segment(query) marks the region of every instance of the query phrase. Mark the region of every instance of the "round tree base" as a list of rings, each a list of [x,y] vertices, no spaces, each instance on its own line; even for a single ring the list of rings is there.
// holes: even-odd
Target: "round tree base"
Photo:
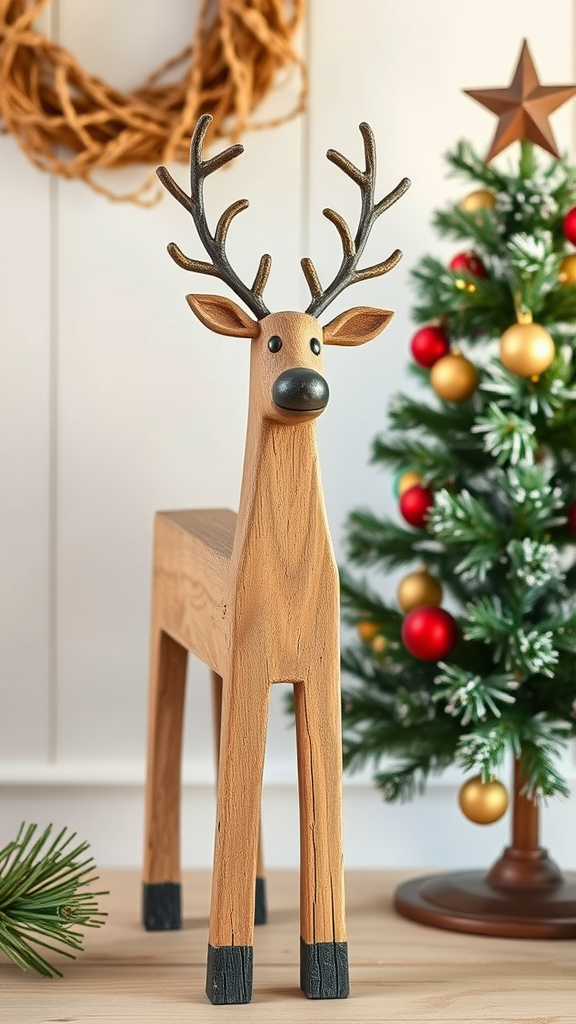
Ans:
[[[576,937],[576,872],[565,873],[554,887],[545,889],[500,888],[490,884],[484,871],[466,871],[419,878],[408,881],[397,889],[394,900],[394,908],[403,915],[424,924],[445,929],[502,937],[566,939]]]

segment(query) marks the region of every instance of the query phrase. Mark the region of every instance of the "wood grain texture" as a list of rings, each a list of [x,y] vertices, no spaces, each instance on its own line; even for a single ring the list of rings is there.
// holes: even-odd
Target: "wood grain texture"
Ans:
[[[299,936],[298,883],[297,872],[269,872],[271,907],[269,925],[255,932],[253,1001],[249,1006],[220,1008],[209,1005],[204,989],[210,875],[208,871],[184,874],[184,930],[164,934],[144,933],[138,921],[139,881],[137,872],[102,872],[99,887],[111,890],[106,906],[110,916],[103,929],[86,934],[85,951],[74,964],[60,959],[65,979],[51,981],[27,974],[0,958],[1,1018],[12,1024],[44,1024],[51,1020],[73,1019],[77,1024],[164,1024],[202,1024],[221,1020],[289,1023],[352,1024],[395,1022],[406,1024],[573,1024],[576,1002],[575,941],[514,940],[469,936],[426,928],[395,915],[391,907],[395,887],[408,876],[401,872],[348,872],[346,878],[351,988],[349,1000],[311,1004],[298,991]]]
[[[239,515],[223,511],[160,513],[156,519],[155,542],[145,883],[178,883],[177,844],[160,832],[170,823],[178,836],[174,816],[180,793],[175,781],[182,710],[182,662],[171,694],[168,669],[181,649],[194,651],[222,680],[222,693],[215,692],[217,746],[219,750],[210,943],[211,947],[252,946],[262,776],[271,684],[290,682],[295,686],[302,872],[301,899],[301,937],[307,945],[344,942],[341,823],[341,758],[339,672],[338,581],[323,499],[314,422],[327,402],[304,410],[281,406],[274,398],[275,385],[294,371],[323,382],[321,353],[311,346],[311,338],[322,338],[322,328],[313,316],[302,313],[272,313],[256,326],[232,301],[199,295],[191,305],[208,316],[215,330],[232,331],[237,318],[241,334],[252,324],[248,426]],[[278,351],[267,344],[271,336],[282,339]],[[166,702],[170,725],[161,726]],[[158,846],[169,852],[160,858]]]
[[[337,998],[348,993],[343,881],[338,579],[321,487],[314,420],[324,411],[329,393],[322,372],[322,327],[312,315],[290,312],[267,315],[257,323],[226,297],[199,295],[187,297],[192,310],[216,332],[252,337],[247,438],[238,516],[222,510],[157,514],[155,531],[144,882],[145,922],[159,918],[145,905],[160,893],[154,886],[179,883],[179,784],[176,777],[182,730],[185,651],[192,651],[211,667],[217,760],[217,805],[206,989],[213,1002],[245,1002],[250,998],[256,879],[261,870],[259,845],[261,796],[271,684],[294,684],[300,807],[302,987],[313,998]],[[365,311],[358,312],[349,331],[365,329]],[[379,317],[379,331],[388,323],[388,314]]]
[[[262,819],[260,817],[255,888],[255,900],[254,921],[255,925],[265,924],[267,919],[267,911],[263,838]],[[221,735],[222,707],[223,679],[216,672],[212,671],[211,676],[212,703],[214,738],[214,746],[217,774],[219,764]]]
[[[187,649],[160,628],[152,628],[150,689],[150,706],[145,814],[146,836],[144,878],[147,883],[159,884],[170,883],[177,885],[180,880],[180,807],[182,730],[186,673]]]
[[[192,651],[213,667],[220,663],[222,632],[217,628],[223,615],[223,580],[227,569],[236,520],[235,514],[226,510],[160,513],[156,516],[154,540],[149,698],[148,749],[145,818],[144,881],[146,885],[177,885],[180,880],[180,826],[181,756],[187,653]],[[144,902],[144,918],[149,928],[157,917]]]
[[[159,513],[156,518],[154,550],[153,597],[153,632],[159,628],[166,632],[220,674],[230,645],[230,616],[227,612],[227,578],[229,571],[230,553],[237,516],[229,510],[200,510],[184,512]]]

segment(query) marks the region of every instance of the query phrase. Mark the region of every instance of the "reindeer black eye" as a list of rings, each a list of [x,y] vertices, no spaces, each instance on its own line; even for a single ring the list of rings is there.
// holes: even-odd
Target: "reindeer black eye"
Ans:
[[[315,355],[319,355],[321,350],[321,344],[318,338],[313,337],[310,342],[310,347],[312,351]]]
[[[278,336],[271,336],[268,342],[268,349],[273,353],[277,353],[282,347],[282,339]]]

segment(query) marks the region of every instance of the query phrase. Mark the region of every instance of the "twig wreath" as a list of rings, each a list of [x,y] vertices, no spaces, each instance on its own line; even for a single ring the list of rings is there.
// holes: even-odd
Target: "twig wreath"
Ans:
[[[303,18],[304,0],[202,0],[191,44],[156,69],[136,88],[126,93],[89,74],[74,55],[34,27],[34,22],[51,0],[0,0],[0,126],[11,133],[31,161],[41,170],[84,181],[89,187],[113,200],[129,200],[148,206],[159,198],[156,191],[149,195],[154,178],[153,172],[138,189],[120,196],[93,179],[95,170],[117,168],[135,163],[156,165],[174,160],[187,161],[191,130],[200,113],[212,113],[212,138],[225,135],[235,142],[246,128],[274,127],[303,110],[306,90],[305,64],[293,46],[293,38]],[[277,70],[297,64],[301,78],[300,93],[292,110],[273,120],[257,123],[250,119],[253,111],[272,88]],[[182,67],[181,77],[175,81],[172,74]]]

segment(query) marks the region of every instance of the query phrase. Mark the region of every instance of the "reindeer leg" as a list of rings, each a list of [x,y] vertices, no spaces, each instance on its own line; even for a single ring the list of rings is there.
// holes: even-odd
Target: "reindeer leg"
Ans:
[[[256,878],[255,885],[255,902],[254,925],[266,924],[267,919],[267,905],[262,830],[262,820],[260,816]],[[214,744],[217,773],[220,753],[220,741],[222,710],[222,689],[223,683],[222,678],[216,671],[211,671],[211,682],[214,736]]]
[[[206,986],[206,992],[211,1002],[231,1004],[250,1002],[252,988],[253,937],[257,859],[261,794],[269,700],[269,684],[258,667],[245,657],[236,657],[229,677],[224,675],[216,827]]]
[[[341,717],[338,666],[334,666],[328,687],[319,684],[326,682],[326,668],[318,665],[316,676],[312,671],[310,679],[294,685],[297,740],[300,816],[301,868],[301,988],[309,998],[343,998],[349,994],[348,959],[345,925],[341,810],[341,774],[342,770]]]
[[[180,840],[180,798],[181,756],[187,652],[183,647],[153,623],[149,705],[149,727],[145,811],[145,847],[143,893],[143,922],[147,930],[179,929],[181,925]]]
[[[255,906],[254,921],[255,925],[264,925],[267,921],[267,908],[266,885],[264,861],[263,849],[262,826],[262,819],[260,818],[256,874],[255,887]]]

